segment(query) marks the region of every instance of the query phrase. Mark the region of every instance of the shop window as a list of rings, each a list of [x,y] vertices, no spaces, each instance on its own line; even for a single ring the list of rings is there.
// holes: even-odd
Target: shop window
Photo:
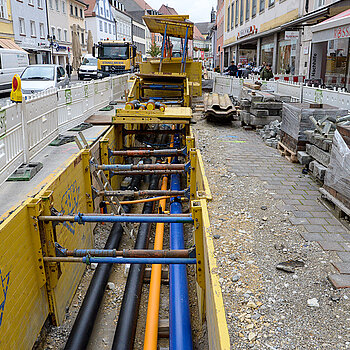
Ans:
[[[231,31],[230,30],[230,5],[227,10],[227,32]]]
[[[240,5],[240,25],[243,25],[244,19],[244,0],[241,0]]]
[[[346,80],[350,76],[346,77],[347,69],[349,46],[349,41],[348,37],[343,39],[332,40],[328,41],[327,49],[326,66],[325,78],[324,82],[326,86],[335,87],[345,87],[349,88],[349,80],[347,83]]]
[[[279,43],[278,57],[278,61],[277,72],[281,74],[295,74],[296,52],[297,41],[296,40],[290,41],[292,40],[281,40]]]
[[[252,17],[256,16],[257,10],[257,0],[252,0]]]
[[[261,44],[261,62],[264,62],[271,65],[273,61],[273,56],[274,44],[272,43]]]
[[[236,0],[235,9],[235,24],[236,28],[238,26],[239,18],[239,0]]]
[[[261,12],[265,10],[265,0],[260,0],[259,9],[260,13]]]
[[[231,29],[235,28],[234,27],[234,0],[231,5]]]
[[[248,0],[246,0],[246,18],[245,16],[246,21],[248,21],[250,17],[250,1]]]

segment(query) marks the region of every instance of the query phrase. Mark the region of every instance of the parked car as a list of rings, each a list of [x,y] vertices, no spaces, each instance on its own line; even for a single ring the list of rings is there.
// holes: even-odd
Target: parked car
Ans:
[[[96,58],[90,54],[86,54],[81,64],[78,71],[78,78],[79,80],[83,80],[85,78],[89,78],[96,79],[97,77],[97,58]]]
[[[69,83],[69,79],[63,67],[59,65],[47,64],[43,64],[39,65],[31,65],[26,68],[23,72],[21,76],[21,85],[23,94],[31,94],[35,93],[51,88],[55,87],[57,88],[67,86]]]
[[[29,64],[28,53],[23,50],[6,49],[0,48],[0,93],[10,92],[12,88],[12,79],[15,74],[21,75],[23,71]]]

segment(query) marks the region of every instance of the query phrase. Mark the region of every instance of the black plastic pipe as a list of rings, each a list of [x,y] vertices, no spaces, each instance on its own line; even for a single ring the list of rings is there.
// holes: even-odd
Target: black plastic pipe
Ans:
[[[95,271],[84,299],[64,349],[67,350],[86,350],[94,325],[105,290],[113,264],[109,264],[99,264]],[[120,223],[115,223],[112,228],[104,249],[118,249],[123,233],[123,229]],[[141,176],[135,176],[132,181],[129,187],[132,189],[139,188],[141,180]],[[124,205],[123,207],[125,212],[130,212],[131,205]]]
[[[131,264],[125,288],[115,333],[112,348],[114,350],[129,350],[133,349],[137,323],[138,313],[144,277],[145,265],[143,264]],[[134,249],[147,249],[149,241],[152,224],[148,223],[141,223],[139,227],[138,233]],[[152,176],[149,190],[157,190],[159,186],[159,176]],[[153,212],[154,202],[148,202],[144,204],[143,213],[145,214],[149,214]]]

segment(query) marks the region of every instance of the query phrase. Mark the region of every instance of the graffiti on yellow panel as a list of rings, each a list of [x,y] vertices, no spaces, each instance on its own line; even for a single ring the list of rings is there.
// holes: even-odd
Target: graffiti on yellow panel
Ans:
[[[59,210],[62,215],[73,215],[77,214],[79,205],[80,188],[77,184],[77,183],[76,179],[67,190],[62,197],[61,202],[61,206],[60,210]],[[75,230],[75,223],[71,222],[64,222],[63,224],[74,236]]]
[[[0,326],[1,326],[4,312],[7,294],[9,284],[10,272],[8,272],[4,277],[0,268],[0,277],[1,281],[0,290]]]

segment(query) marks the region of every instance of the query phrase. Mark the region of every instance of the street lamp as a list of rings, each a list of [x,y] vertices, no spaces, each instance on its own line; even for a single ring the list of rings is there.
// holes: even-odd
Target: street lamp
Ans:
[[[56,40],[56,39],[55,35],[47,35],[47,38],[50,43],[51,51],[51,64],[53,64],[53,52],[54,48],[56,48],[58,44]]]

